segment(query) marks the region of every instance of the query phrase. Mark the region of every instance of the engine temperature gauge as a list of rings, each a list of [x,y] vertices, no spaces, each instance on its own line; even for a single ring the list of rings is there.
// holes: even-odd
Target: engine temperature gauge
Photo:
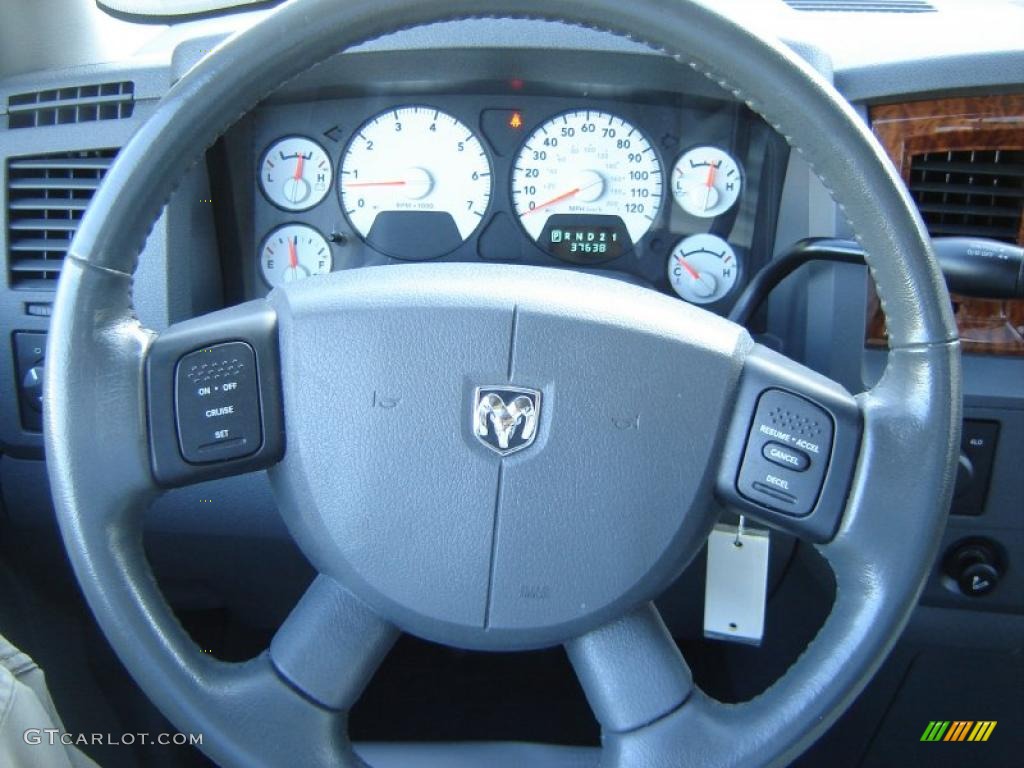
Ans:
[[[742,186],[742,178],[737,162],[728,154],[715,146],[702,146],[686,151],[675,164],[672,174],[672,192],[676,202],[688,213],[699,218],[711,218],[725,213],[737,202]]]
[[[668,278],[673,288],[682,299],[695,304],[710,304],[718,301],[728,294],[736,284],[738,273],[738,266],[735,253],[728,243],[716,236],[708,234],[696,234],[682,240],[670,253],[668,261]]]
[[[271,232],[264,240],[260,250],[260,264],[265,281],[272,287],[314,275],[326,274],[332,270],[332,256],[329,244],[319,232],[311,227],[299,224],[287,224]]]
[[[259,178],[262,191],[273,204],[288,211],[299,211],[309,209],[320,202],[331,188],[332,180],[332,167],[329,157],[321,146],[310,139],[298,135],[277,140],[266,150],[261,161]]]

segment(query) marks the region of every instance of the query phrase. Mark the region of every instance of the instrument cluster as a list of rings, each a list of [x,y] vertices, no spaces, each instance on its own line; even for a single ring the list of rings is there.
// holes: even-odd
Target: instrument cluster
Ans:
[[[548,95],[422,97],[408,99],[365,97],[265,106],[256,112],[249,130],[254,147],[252,212],[255,291],[337,270],[386,263],[433,260],[514,262],[607,271],[723,313],[770,249],[786,153],[771,131],[740,105],[703,98],[661,95],[629,100],[557,97]]]

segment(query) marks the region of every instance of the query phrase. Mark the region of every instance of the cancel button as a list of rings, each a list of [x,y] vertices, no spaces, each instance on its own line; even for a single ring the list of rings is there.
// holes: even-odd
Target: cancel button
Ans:
[[[807,469],[810,463],[809,457],[801,451],[793,449],[775,442],[766,442],[762,449],[762,454],[764,458],[773,463],[796,471],[803,471]]]

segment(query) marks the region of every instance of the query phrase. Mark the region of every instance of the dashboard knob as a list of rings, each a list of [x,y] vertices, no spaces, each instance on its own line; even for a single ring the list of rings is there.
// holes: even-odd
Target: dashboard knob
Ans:
[[[970,597],[979,597],[990,593],[995,589],[1001,579],[1001,571],[995,546],[983,541],[969,541],[958,544],[949,553],[945,562],[945,572],[955,582],[958,589],[963,595]]]
[[[43,392],[44,366],[41,360],[26,372],[22,382],[22,389],[24,396],[31,407],[35,410],[41,412],[43,403]]]
[[[988,563],[976,562],[963,569],[958,578],[958,584],[961,592],[970,597],[985,595],[989,593],[997,586],[1000,576],[994,565]]]

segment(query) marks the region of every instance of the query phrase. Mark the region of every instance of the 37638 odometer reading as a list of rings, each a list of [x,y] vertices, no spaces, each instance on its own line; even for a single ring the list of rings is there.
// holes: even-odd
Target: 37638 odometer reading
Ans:
[[[663,174],[657,155],[647,138],[633,125],[619,117],[601,111],[580,110],[556,116],[543,124],[527,139],[516,160],[512,181],[512,195],[516,213],[526,231],[540,246],[553,255],[581,262],[607,260],[631,249],[648,231],[660,212],[663,194]]]
[[[590,214],[582,216],[555,214],[550,216],[537,243],[552,255],[571,262],[583,264],[600,262],[616,258],[632,248],[632,241],[621,220],[615,216],[601,216]],[[586,223],[580,224],[582,218]]]

